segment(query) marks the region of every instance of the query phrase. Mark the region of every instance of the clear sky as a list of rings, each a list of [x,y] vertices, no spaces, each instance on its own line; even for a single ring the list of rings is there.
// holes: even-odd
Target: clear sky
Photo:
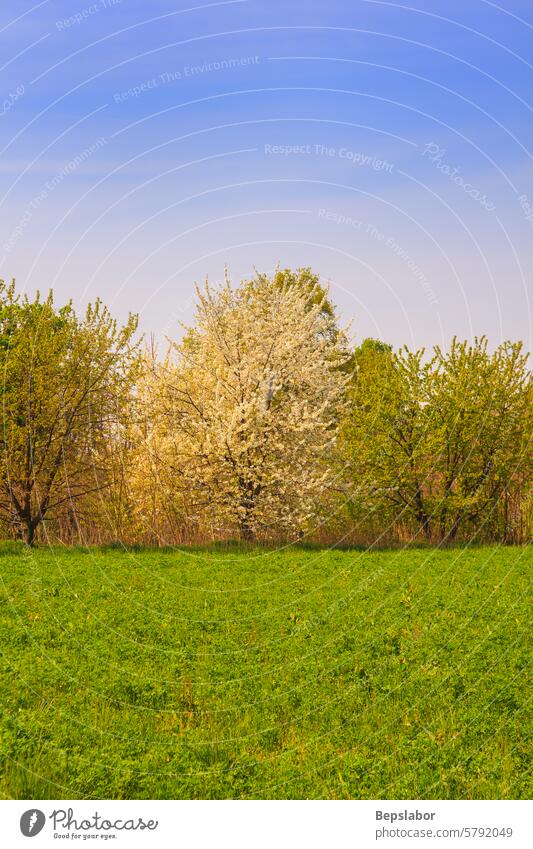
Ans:
[[[531,160],[533,69],[533,6],[530,0],[406,0],[405,4],[372,0],[202,2],[198,0],[43,0],[4,0],[0,9],[0,277],[16,277],[21,289],[55,289],[59,303],[71,297],[78,307],[100,295],[121,318],[130,310],[140,312],[142,329],[157,336],[180,334],[178,322],[192,320],[195,282],[221,280],[225,265],[234,279],[280,265],[311,265],[331,286],[332,297],[357,340],[371,334],[397,345],[447,344],[454,333],[464,338],[486,333],[493,345],[503,338],[521,338],[531,347],[531,310],[528,295],[533,267],[533,182]]]

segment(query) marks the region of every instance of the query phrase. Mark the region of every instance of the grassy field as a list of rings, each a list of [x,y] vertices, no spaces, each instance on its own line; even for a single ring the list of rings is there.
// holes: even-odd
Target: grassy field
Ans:
[[[7,545],[0,552],[0,706],[0,797],[14,798],[522,798],[532,795],[527,775],[531,736],[528,732],[528,583],[533,557],[526,548],[424,549],[373,552],[288,549],[284,551],[222,549],[206,551],[17,550]]]

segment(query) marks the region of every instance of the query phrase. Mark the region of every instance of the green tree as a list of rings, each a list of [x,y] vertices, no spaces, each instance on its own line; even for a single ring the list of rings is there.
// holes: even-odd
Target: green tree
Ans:
[[[319,275],[312,271],[311,267],[301,267],[295,270],[288,268],[283,269],[277,268],[272,277],[272,283],[276,288],[285,289],[292,286],[298,289],[304,296],[309,308],[319,306],[321,314],[325,317],[331,319],[336,319],[335,309],[329,297],[328,288],[321,283]],[[265,279],[266,275],[257,274],[257,282]]]
[[[437,346],[428,360],[423,350],[412,352],[405,347],[395,354],[369,339],[354,353],[355,375],[350,392],[350,408],[341,430],[341,453],[351,497],[372,510],[381,510],[384,522],[409,524],[427,539],[454,540],[460,531],[469,535],[480,533],[503,539],[509,537],[509,505],[517,491],[525,504],[531,499],[532,379],[521,343],[504,342],[491,354],[484,336],[470,344],[454,339],[447,353]]]
[[[83,319],[78,319],[71,303],[59,309],[54,308],[52,294],[42,301],[38,293],[34,300],[17,297],[14,284],[7,286],[0,281],[0,323],[2,415],[2,429],[0,435],[0,510],[16,532],[31,545],[40,524],[56,510],[108,485],[108,477],[103,458],[109,453],[109,442],[115,435],[131,391],[137,354],[132,339],[138,322],[132,315],[124,327],[119,327],[100,300],[88,307]]]
[[[381,509],[388,522],[414,518],[421,533],[428,539],[431,535],[431,519],[427,497],[430,460],[427,449],[428,419],[426,388],[426,368],[422,361],[424,350],[411,352],[404,348],[394,355],[384,343],[376,344],[375,340],[367,340],[355,354],[355,380],[351,389],[349,413],[341,430],[342,455],[354,498],[368,505],[369,510]]]
[[[473,529],[494,526],[501,511],[502,500],[513,487],[518,472],[526,473],[531,460],[531,377],[521,343],[505,342],[489,353],[486,338],[481,336],[471,344],[454,339],[448,353],[437,348],[429,375],[428,395],[432,410],[438,451],[435,461],[439,485],[435,497],[434,514],[438,516],[441,538],[455,539],[461,526],[465,524]]]

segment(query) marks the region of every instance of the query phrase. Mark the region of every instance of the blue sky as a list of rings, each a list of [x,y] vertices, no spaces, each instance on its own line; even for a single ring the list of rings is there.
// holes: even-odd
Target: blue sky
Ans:
[[[417,0],[418,5],[358,0],[313,5],[306,2],[143,2],[108,0],[34,3],[9,0],[0,9],[0,275],[31,291],[53,287],[60,302],[70,297],[80,306],[100,295],[120,317],[139,311],[143,330],[156,336],[179,335],[179,322],[192,320],[195,282],[220,279],[225,265],[234,279],[277,265],[312,265],[329,284],[343,321],[351,321],[353,337],[377,336],[398,345],[447,344],[451,337],[486,333],[494,345],[503,338],[521,338],[531,346],[531,317],[528,289],[532,274],[533,182],[530,156],[533,77],[533,7],[524,0],[506,2]]]

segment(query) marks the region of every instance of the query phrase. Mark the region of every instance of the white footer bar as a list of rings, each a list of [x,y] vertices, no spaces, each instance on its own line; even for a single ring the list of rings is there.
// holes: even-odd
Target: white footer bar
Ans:
[[[533,845],[533,803],[524,801],[138,801],[0,801],[0,843],[6,847],[30,846],[36,849],[52,846],[109,846],[124,849],[128,847],[185,847],[191,849],[311,849],[385,847],[414,847],[418,846],[449,847],[484,847],[488,849],[530,849]]]

